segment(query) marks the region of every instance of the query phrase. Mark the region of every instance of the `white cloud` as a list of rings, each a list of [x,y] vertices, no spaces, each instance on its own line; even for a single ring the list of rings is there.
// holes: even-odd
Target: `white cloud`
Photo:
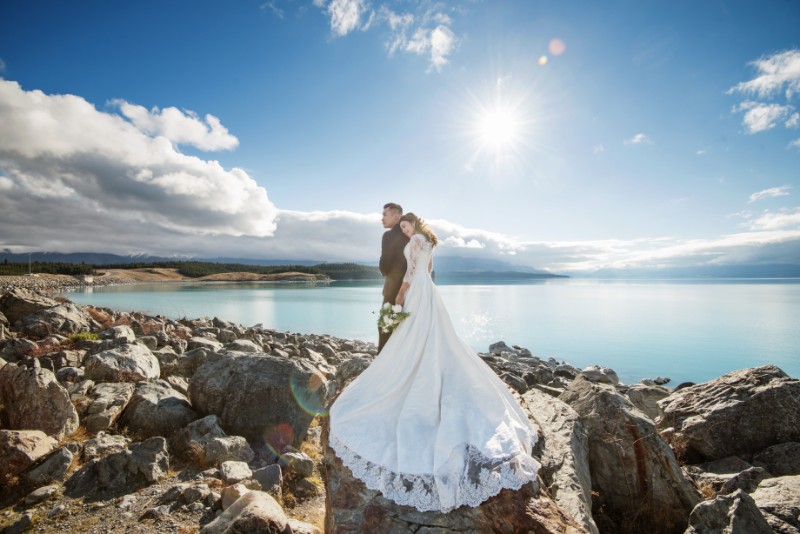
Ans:
[[[264,3],[260,6],[263,11],[269,11],[273,14],[280,19],[284,18],[285,14],[283,10],[277,6],[275,0],[271,0]],[[315,0],[315,5],[318,0]]]
[[[119,108],[121,114],[127,118],[143,133],[150,136],[161,136],[176,144],[191,145],[206,151],[226,150],[235,148],[238,144],[238,139],[229,133],[217,117],[207,114],[204,119],[200,119],[195,112],[187,111],[182,111],[174,107],[170,107],[160,110],[157,106],[148,111],[145,107],[128,103],[122,100],[115,100],[110,103]]]
[[[786,185],[783,186],[775,187],[767,189],[751,194],[749,198],[748,203],[750,203],[766,198],[785,196],[789,195],[789,190],[792,186]]]
[[[800,138],[794,140],[789,143],[789,148],[795,148],[800,149]]]
[[[624,141],[624,145],[645,144],[653,144],[653,141],[644,133],[637,133],[630,139]]]
[[[762,231],[767,230],[779,230],[789,228],[800,228],[800,207],[793,210],[794,211],[785,209],[777,211],[766,211],[760,216],[745,223],[746,227],[752,230]]]
[[[707,154],[707,150],[703,149],[700,149],[695,152],[695,154],[698,156],[702,156],[706,154]]]
[[[396,12],[386,4],[382,4],[375,8],[365,0],[314,0],[314,6],[324,10],[330,20],[330,26],[334,36],[343,37],[357,29],[364,31],[382,27],[388,31],[388,37],[384,43],[390,56],[399,51],[425,56],[429,59],[429,71],[434,69],[439,71],[450,61],[450,57],[457,46],[458,39],[452,30],[453,18],[443,11],[444,6],[438,2],[432,5],[427,2],[419,3],[416,7],[416,12]]]
[[[332,32],[337,36],[344,36],[358,28],[362,17],[366,12],[366,5],[364,0],[331,0],[327,7],[327,12],[330,17],[330,24]]]
[[[123,246],[147,248],[158,236],[171,242],[167,249],[178,250],[181,240],[210,236],[268,236],[274,232],[276,211],[265,190],[241,169],[224,169],[217,161],[208,161],[181,153],[166,138],[148,135],[119,115],[99,111],[82,97],[71,95],[49,95],[37,90],[26,91],[17,82],[0,80],[0,172],[4,177],[4,193],[0,198],[0,224],[6,242],[35,243],[53,250],[86,240],[90,250]]]
[[[758,75],[751,80],[739,83],[728,91],[728,93],[739,92],[750,94],[755,94],[762,98],[774,96],[778,93],[784,92],[786,98],[790,99],[800,91],[800,49],[791,49],[764,57],[751,63],[756,68]]]
[[[733,112],[738,112],[745,111],[743,118],[743,123],[750,134],[761,132],[771,129],[776,126],[782,121],[791,119],[790,117],[794,108],[792,106],[777,104],[768,104],[751,101],[746,101],[733,108]]]
[[[2,73],[6,71],[6,65],[5,61],[1,58],[0,59],[0,73]]]
[[[602,153],[605,152],[605,148],[603,144],[599,144],[594,146],[593,145],[592,150],[593,154],[597,155]]]
[[[786,128],[797,128],[800,124],[800,113],[794,112],[785,123]]]

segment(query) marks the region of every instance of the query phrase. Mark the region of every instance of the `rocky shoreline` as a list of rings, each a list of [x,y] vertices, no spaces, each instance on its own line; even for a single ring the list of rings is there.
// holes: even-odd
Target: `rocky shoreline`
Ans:
[[[516,491],[506,490],[475,508],[460,508],[448,514],[424,513],[390,502],[355,479],[326,445],[326,409],[341,389],[369,366],[376,353],[374,344],[322,335],[304,335],[233,324],[220,318],[176,319],[77,305],[65,299],[53,299],[46,288],[0,287],[0,529],[4,532],[206,532],[398,532],[503,532],[601,533],[800,532],[800,383],[772,365],[737,371],[707,383],[669,388],[660,380],[621,385],[613,370],[597,366],[580,370],[566,363],[540,359],[525,348],[498,342],[479,355],[512,389],[540,432],[533,454],[542,464],[539,480]]]

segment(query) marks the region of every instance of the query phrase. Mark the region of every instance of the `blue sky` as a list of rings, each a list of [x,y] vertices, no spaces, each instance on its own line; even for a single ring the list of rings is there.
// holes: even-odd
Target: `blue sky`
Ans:
[[[377,216],[384,202],[394,201],[428,219],[444,241],[440,254],[491,257],[562,272],[586,272],[601,268],[800,262],[800,3],[791,0],[739,1],[395,1],[339,0],[76,2],[3,0],[0,7],[0,246],[19,253],[33,250],[147,253],[162,255],[372,261],[377,257],[381,230]]]

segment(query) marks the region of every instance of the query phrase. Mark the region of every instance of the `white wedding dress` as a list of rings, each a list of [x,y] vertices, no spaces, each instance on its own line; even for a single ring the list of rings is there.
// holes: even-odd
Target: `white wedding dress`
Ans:
[[[411,314],[397,328],[372,364],[342,392],[330,410],[330,445],[345,465],[369,488],[400,504],[415,506],[418,510],[447,512],[463,505],[475,506],[506,488],[518,489],[535,478],[540,464],[529,455],[537,436],[526,415],[507,387],[481,358],[458,337],[428,269],[433,247],[422,234],[414,234],[405,249],[408,268],[405,280],[410,282],[403,309]]]

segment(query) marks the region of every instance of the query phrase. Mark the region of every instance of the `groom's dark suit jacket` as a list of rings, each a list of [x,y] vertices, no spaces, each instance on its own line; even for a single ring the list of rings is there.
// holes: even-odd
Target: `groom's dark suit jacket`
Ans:
[[[409,240],[402,232],[399,223],[384,233],[382,241],[381,255],[379,263],[380,270],[385,279],[383,290],[383,301],[395,304],[395,300],[403,281],[406,272],[407,264],[403,251],[405,246]]]

